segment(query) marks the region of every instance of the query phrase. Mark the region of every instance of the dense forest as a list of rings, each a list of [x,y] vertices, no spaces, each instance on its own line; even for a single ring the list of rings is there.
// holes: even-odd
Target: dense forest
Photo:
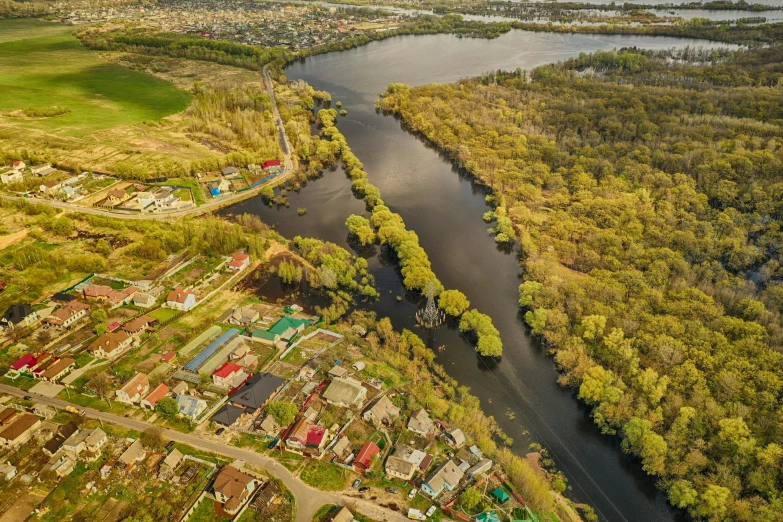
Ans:
[[[493,191],[493,209],[485,215],[499,241],[518,242],[525,282],[520,286],[520,305],[533,332],[543,338],[562,372],[561,384],[575,387],[604,433],[620,435],[624,450],[639,457],[646,471],[658,477],[671,502],[699,519],[742,521],[779,520],[783,501],[783,373],[783,255],[783,48],[773,47],[762,50],[729,52],[600,52],[532,71],[497,72],[451,85],[389,86],[380,106],[401,116],[405,126],[429,139]]]

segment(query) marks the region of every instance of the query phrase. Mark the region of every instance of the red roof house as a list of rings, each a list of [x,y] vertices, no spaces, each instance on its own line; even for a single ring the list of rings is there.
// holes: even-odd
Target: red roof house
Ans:
[[[11,364],[11,369],[20,372],[30,368],[34,364],[36,360],[35,356],[29,353],[27,353]]]
[[[380,448],[375,444],[371,442],[366,442],[362,447],[353,462],[354,468],[357,472],[363,473],[372,465],[372,457],[380,453]]]
[[[229,261],[228,266],[231,270],[235,272],[239,272],[250,264],[250,255],[243,253],[238,253],[233,256],[232,261]]]
[[[212,374],[214,385],[232,388],[237,386],[243,382],[248,376],[245,372],[243,367],[231,362],[226,362]]]
[[[262,168],[267,169],[273,167],[277,167],[281,166],[281,164],[280,160],[267,160],[262,164]]]
[[[154,410],[156,405],[159,400],[166,396],[169,392],[169,387],[165,383],[161,383],[140,402],[141,406],[149,409]]]
[[[173,349],[162,356],[161,360],[164,362],[169,363],[176,359],[176,353]]]

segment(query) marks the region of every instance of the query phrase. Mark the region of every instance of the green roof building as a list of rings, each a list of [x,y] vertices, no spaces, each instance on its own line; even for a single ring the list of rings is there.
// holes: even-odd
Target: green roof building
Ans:
[[[509,495],[501,487],[497,487],[491,492],[491,496],[500,504],[504,504],[510,500]]]
[[[492,511],[484,512],[475,517],[475,522],[500,522],[500,518],[494,510]]]
[[[252,337],[261,342],[268,344],[275,344],[280,341],[289,341],[311,324],[307,319],[298,319],[287,317],[283,317],[267,330],[263,330],[257,329],[253,330]]]

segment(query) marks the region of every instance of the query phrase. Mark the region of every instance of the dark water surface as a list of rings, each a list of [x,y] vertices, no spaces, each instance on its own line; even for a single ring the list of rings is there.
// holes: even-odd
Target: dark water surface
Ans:
[[[634,460],[623,454],[616,438],[602,436],[571,391],[559,388],[552,360],[529,335],[517,307],[519,274],[516,252],[496,246],[482,219],[485,193],[424,142],[402,129],[397,120],[378,114],[374,108],[375,99],[390,81],[417,84],[452,81],[496,69],[530,68],[587,52],[630,46],[653,48],[718,45],[695,40],[661,37],[566,35],[513,31],[495,40],[460,39],[447,35],[397,37],[347,51],[311,57],[290,66],[286,71],[288,79],[303,79],[317,89],[332,92],[333,102],[342,101],[349,115],[339,118],[339,127],[389,207],[402,215],[408,228],[414,230],[431,259],[434,270],[446,287],[463,290],[474,306],[491,316],[506,346],[502,359],[494,365],[479,359],[452,323],[429,335],[416,328],[433,348],[447,345],[437,358],[454,378],[473,389],[488,414],[494,415],[506,432],[516,440],[515,450],[524,455],[531,440],[544,444],[569,479],[571,499],[593,505],[605,521],[668,521],[681,519]],[[234,205],[224,213],[254,212],[288,238],[298,235],[317,237],[351,249],[343,222],[350,213],[366,214],[364,203],[352,197],[349,181],[341,170],[332,170],[297,193],[289,193],[290,208],[268,208],[257,198]],[[414,329],[413,314],[420,304],[418,296],[406,295],[395,267],[378,247],[359,251],[368,259],[382,298],[366,307],[392,319],[394,326]],[[298,207],[308,208],[305,217],[295,215]]]

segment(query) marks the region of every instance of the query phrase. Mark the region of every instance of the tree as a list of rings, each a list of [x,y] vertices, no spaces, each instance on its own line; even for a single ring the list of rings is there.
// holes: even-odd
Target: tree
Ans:
[[[91,390],[95,392],[100,398],[104,398],[108,392],[110,383],[108,375],[104,372],[101,372],[96,375],[87,383],[87,387]]]
[[[489,335],[480,336],[477,345],[477,350],[482,356],[491,357],[500,357],[503,352],[503,345],[499,336]]]
[[[51,223],[51,228],[54,233],[60,236],[66,237],[71,235],[74,231],[74,226],[73,222],[69,217],[63,216],[64,217],[55,218]]]
[[[480,503],[482,499],[482,495],[476,488],[470,487],[463,492],[460,497],[460,504],[462,508],[469,512],[473,511],[476,507]]]
[[[141,436],[141,442],[144,447],[155,450],[159,450],[163,448],[162,428],[155,426],[151,426],[144,431]]]
[[[174,398],[165,397],[160,399],[156,405],[155,410],[163,416],[164,418],[171,419],[175,418],[178,415],[179,407],[177,402]]]
[[[107,332],[108,328],[106,324],[108,318],[106,310],[102,308],[95,308],[90,314],[90,318],[93,324],[94,329],[97,334],[100,335]]]
[[[266,408],[266,412],[271,415],[280,426],[287,426],[294,422],[298,410],[297,406],[289,402],[273,401],[268,404]]]
[[[286,284],[289,284],[295,281],[297,275],[296,266],[293,262],[285,261],[281,261],[278,267],[278,274],[282,282]]]
[[[464,294],[458,290],[444,290],[438,297],[438,307],[445,311],[448,314],[455,317],[461,316],[470,306],[470,302]]]
[[[365,245],[372,244],[376,238],[375,232],[367,218],[357,215],[350,215],[346,220],[345,224],[351,234],[357,238],[363,246]]]

